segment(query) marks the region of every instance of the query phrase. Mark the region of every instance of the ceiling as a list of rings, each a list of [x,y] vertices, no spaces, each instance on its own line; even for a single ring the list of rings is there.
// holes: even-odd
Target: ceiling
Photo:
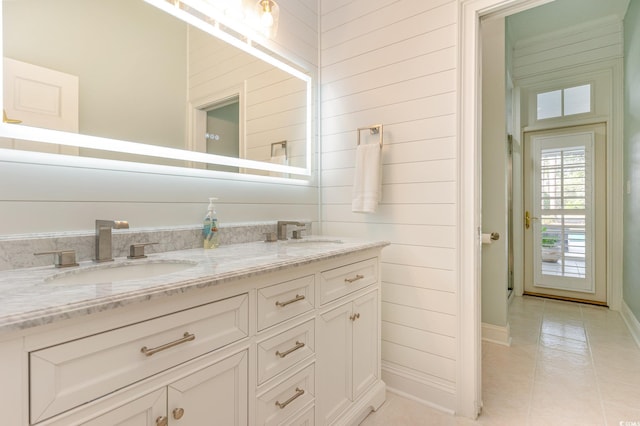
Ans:
[[[640,0],[555,0],[547,4],[512,15],[507,18],[509,25],[509,34],[513,43],[542,34],[548,33],[590,21],[610,16],[617,16],[620,20],[624,17],[630,1],[640,1]]]

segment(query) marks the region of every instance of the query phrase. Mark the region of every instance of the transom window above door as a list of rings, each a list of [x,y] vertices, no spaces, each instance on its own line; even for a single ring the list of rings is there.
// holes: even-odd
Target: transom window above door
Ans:
[[[587,113],[592,112],[592,84],[587,84],[583,85],[575,86],[550,91],[540,92],[536,94],[536,120],[542,120]]]

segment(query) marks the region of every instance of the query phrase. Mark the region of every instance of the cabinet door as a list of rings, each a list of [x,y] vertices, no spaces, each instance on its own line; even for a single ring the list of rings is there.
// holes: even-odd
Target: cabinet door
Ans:
[[[165,387],[135,400],[127,404],[112,410],[105,414],[82,424],[89,426],[156,426],[156,421],[163,418],[166,414],[167,393]]]
[[[378,340],[378,301],[377,292],[373,292],[360,297],[353,302],[353,313],[356,317],[353,321],[353,396],[355,400],[372,384],[377,380],[379,359],[378,352],[379,345]]]
[[[317,362],[320,367],[318,371],[318,380],[319,386],[317,394],[322,415],[321,424],[329,424],[349,405],[352,398],[352,336],[353,326],[350,317],[352,313],[352,303],[348,303],[321,315],[319,323],[319,343],[317,347]]]
[[[227,426],[246,425],[248,413],[248,372],[247,351],[243,351],[192,374],[170,385],[168,392],[168,409],[169,425],[182,426],[222,425]]]

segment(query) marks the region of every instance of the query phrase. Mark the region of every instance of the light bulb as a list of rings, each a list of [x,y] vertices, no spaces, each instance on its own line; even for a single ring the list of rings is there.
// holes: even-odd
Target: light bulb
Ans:
[[[269,10],[268,12],[264,12],[261,17],[261,25],[264,27],[269,28],[273,26],[274,22],[273,16],[271,12]]]

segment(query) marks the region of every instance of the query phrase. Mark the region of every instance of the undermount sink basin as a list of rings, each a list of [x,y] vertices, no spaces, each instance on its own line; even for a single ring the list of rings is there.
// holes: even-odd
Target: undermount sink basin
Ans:
[[[79,269],[67,271],[55,275],[46,279],[45,281],[54,284],[63,284],[65,285],[103,283],[150,278],[179,272],[191,268],[197,264],[194,262],[149,262],[145,263],[127,263],[102,265],[85,269]]]
[[[287,244],[339,244],[343,244],[343,241],[338,239],[316,238],[303,238],[301,239],[291,239],[286,241]]]

